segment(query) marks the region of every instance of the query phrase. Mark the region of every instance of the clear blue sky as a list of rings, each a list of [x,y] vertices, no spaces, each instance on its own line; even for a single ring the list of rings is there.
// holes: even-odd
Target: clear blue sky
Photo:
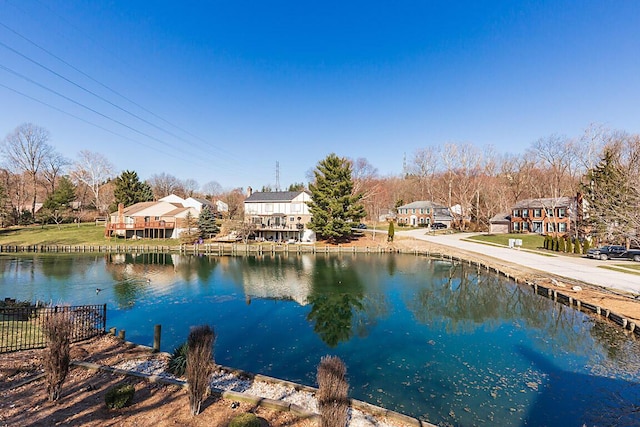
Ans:
[[[591,123],[640,133],[640,0],[604,1],[340,1],[96,1],[0,0],[0,138],[25,121],[43,126],[51,132],[51,144],[72,160],[81,148],[105,154],[119,170],[136,170],[143,180],[161,171],[202,184],[215,179],[226,188],[275,185],[276,161],[280,166],[280,187],[306,181],[305,174],[330,152],[352,158],[364,157],[383,174],[401,174],[404,154],[409,159],[418,148],[451,142],[493,145],[498,152],[522,153],[534,140],[553,134],[578,135]],[[13,91],[19,91],[51,106],[46,106]]]

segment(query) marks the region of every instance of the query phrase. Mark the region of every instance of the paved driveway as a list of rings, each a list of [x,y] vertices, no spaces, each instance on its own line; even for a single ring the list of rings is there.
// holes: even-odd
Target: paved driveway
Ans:
[[[468,251],[478,253],[511,263],[546,272],[591,284],[633,293],[640,294],[640,275],[622,273],[598,267],[598,265],[617,264],[632,262],[624,260],[616,261],[602,261],[584,258],[577,258],[561,256],[549,256],[520,250],[470,242],[461,240],[473,235],[468,233],[447,234],[439,235],[427,235],[424,230],[399,231],[395,232],[401,236],[410,236],[417,239],[454,247]]]

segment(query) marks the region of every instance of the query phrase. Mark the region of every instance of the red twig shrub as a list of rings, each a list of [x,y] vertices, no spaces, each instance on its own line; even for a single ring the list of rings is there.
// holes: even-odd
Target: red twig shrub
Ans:
[[[51,402],[59,399],[62,385],[69,371],[70,357],[70,344],[73,327],[73,321],[70,314],[67,310],[49,314],[45,320],[43,327],[43,331],[47,343],[47,347],[43,357],[43,361],[48,398]]]
[[[213,345],[215,338],[215,334],[212,328],[207,325],[203,325],[192,328],[188,337],[187,344],[188,348],[187,352],[186,375],[189,386],[189,392],[190,410],[192,415],[198,415],[201,409],[201,405],[210,390],[210,379],[213,369]]]
[[[346,367],[340,358],[333,356],[324,356],[321,360],[317,372],[317,378],[319,389],[317,394],[317,398],[321,419],[322,427],[344,427],[348,420],[348,409],[349,405],[348,392],[349,386],[346,376]]]

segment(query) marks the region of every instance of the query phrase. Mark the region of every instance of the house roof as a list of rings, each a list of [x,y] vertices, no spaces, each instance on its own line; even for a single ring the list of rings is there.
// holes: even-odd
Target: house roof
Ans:
[[[506,223],[510,222],[511,218],[510,214],[506,212],[502,212],[504,213],[499,213],[493,216],[489,221],[489,223]]]
[[[245,203],[249,202],[290,202],[302,193],[306,191],[287,191],[285,192],[254,192],[244,201]]]
[[[517,202],[513,207],[514,209],[531,208],[542,208],[563,207],[567,207],[572,205],[575,201],[575,197],[560,197],[558,198],[544,198],[528,199]]]
[[[408,209],[421,208],[432,208],[436,209],[443,208],[447,208],[444,206],[431,201],[415,201],[408,204],[399,207],[398,209],[403,208],[403,209],[408,208]]]
[[[124,209],[123,212],[124,215],[130,216],[147,208],[156,204],[158,203],[156,202],[140,202],[132,205]]]

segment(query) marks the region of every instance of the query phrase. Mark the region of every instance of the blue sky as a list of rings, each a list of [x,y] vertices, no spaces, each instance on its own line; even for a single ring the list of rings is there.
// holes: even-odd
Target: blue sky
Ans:
[[[402,173],[403,157],[411,158],[417,149],[449,142],[494,146],[497,152],[521,153],[535,140],[553,134],[577,136],[591,123],[640,133],[640,1],[403,1],[399,2],[203,1],[90,1],[0,0],[0,138],[25,121],[34,123],[51,131],[51,144],[72,160],[82,148],[106,155],[119,170],[136,170],[142,179],[164,172],[202,184],[214,180],[226,188],[274,186],[278,161],[281,187],[306,180],[306,173],[330,152],[350,158],[364,157],[384,175]]]

